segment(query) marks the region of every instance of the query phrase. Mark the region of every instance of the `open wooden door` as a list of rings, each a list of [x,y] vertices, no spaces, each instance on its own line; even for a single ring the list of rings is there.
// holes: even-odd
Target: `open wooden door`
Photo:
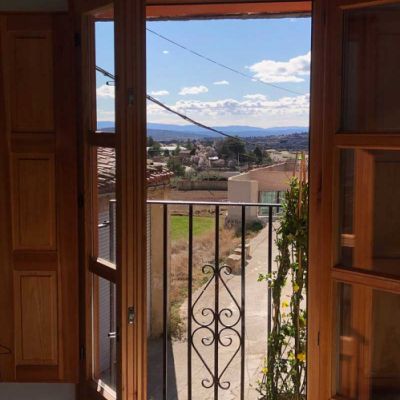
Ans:
[[[317,62],[317,68],[314,72],[314,102],[321,101],[311,109],[321,113],[312,118],[312,173],[311,227],[310,328],[318,327],[319,335],[310,334],[309,385],[312,398],[380,400],[400,398],[400,208],[400,95],[400,2],[392,1],[323,0],[316,3],[315,44],[313,57]]]
[[[84,244],[82,253],[84,288],[82,345],[84,349],[81,399],[125,399],[144,398],[145,392],[144,368],[146,336],[142,310],[145,306],[141,274],[145,273],[146,263],[145,235],[146,227],[145,216],[146,184],[145,165],[146,134],[145,59],[145,22],[144,3],[140,1],[120,0],[113,3],[81,11],[81,35],[83,112],[82,151],[82,191],[84,202],[83,222],[85,227],[83,238]],[[101,113],[102,89],[113,104],[108,120],[114,122],[108,126],[103,126]]]

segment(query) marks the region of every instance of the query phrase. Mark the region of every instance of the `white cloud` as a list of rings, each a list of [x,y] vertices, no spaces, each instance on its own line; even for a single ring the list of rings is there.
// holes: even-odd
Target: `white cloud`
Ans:
[[[97,117],[98,121],[115,121],[115,113],[114,111],[110,111],[99,109],[98,109],[97,113]]]
[[[158,96],[158,97],[162,96],[166,96],[169,95],[169,91],[165,90],[161,90],[157,91],[152,91],[151,90],[150,95],[154,96]]]
[[[214,85],[229,85],[229,82],[225,80],[223,80],[219,81],[213,82]]]
[[[252,100],[259,100],[263,101],[268,99],[267,98],[265,95],[261,94],[250,94],[243,96],[245,99]]]
[[[185,87],[180,90],[179,95],[195,95],[208,92],[208,88],[205,86],[201,85],[199,86]]]
[[[115,87],[113,86],[105,85],[105,84],[97,88],[96,92],[98,97],[102,97],[102,98],[106,97],[111,98],[115,98]]]
[[[246,95],[243,100],[238,100],[230,98],[212,101],[184,100],[180,100],[169,106],[179,112],[185,114],[206,124],[217,126],[235,124],[250,125],[262,127],[298,125],[308,125],[309,107],[309,94],[289,97],[284,97],[274,100],[269,100],[263,95]],[[182,123],[182,121],[156,105],[149,102],[147,108],[149,121],[163,123]]]
[[[167,50],[163,50],[163,52],[161,53],[165,54],[169,54],[169,51]]]
[[[248,67],[254,74],[256,78],[268,83],[289,82],[304,82],[304,77],[310,75],[310,70],[311,52],[308,52],[307,54],[295,57],[285,61],[263,60]]]

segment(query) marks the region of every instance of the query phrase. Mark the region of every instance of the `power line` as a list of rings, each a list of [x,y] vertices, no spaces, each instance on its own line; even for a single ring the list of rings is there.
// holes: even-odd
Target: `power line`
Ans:
[[[215,60],[210,58],[207,56],[189,48],[151,29],[146,28],[147,31],[164,40],[190,53],[208,61],[220,67],[228,70],[243,77],[256,81],[265,85],[271,87],[297,95],[305,95],[304,93],[298,92],[281,86],[266,82],[260,79],[240,71]]]

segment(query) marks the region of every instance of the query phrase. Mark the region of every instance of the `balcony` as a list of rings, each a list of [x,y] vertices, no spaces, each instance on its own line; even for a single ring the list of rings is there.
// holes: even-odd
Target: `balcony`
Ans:
[[[148,200],[147,204],[148,256],[147,266],[148,312],[148,399],[194,399],[198,398],[215,399],[256,399],[259,395],[257,388],[267,351],[267,337],[271,329],[272,303],[271,290],[266,283],[258,282],[259,274],[273,273],[277,248],[274,244],[279,204]],[[115,262],[115,200],[111,199],[99,220],[99,253],[102,258]],[[111,304],[100,337],[109,342],[103,355],[104,376],[111,377],[115,375],[115,337],[110,330],[110,326],[114,326],[113,303],[114,294],[105,290],[103,302]]]

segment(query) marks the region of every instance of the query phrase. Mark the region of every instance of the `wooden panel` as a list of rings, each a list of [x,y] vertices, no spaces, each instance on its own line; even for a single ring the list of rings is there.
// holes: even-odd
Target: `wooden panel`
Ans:
[[[47,271],[52,270],[57,270],[58,266],[58,255],[56,251],[29,251],[19,250],[13,252],[13,258],[14,270],[28,271],[43,270]]]
[[[16,352],[16,361],[18,365],[56,365],[58,361],[57,339],[58,335],[57,310],[57,281],[55,272],[15,272],[15,305],[16,337],[17,341]]]
[[[11,140],[11,152],[16,153],[55,153],[56,149],[56,139],[53,133],[20,133],[12,135]]]
[[[36,365],[16,365],[16,380],[19,382],[47,382],[45,383],[54,382],[59,382],[59,370],[58,366]]]
[[[13,174],[13,239],[14,249],[47,250],[55,249],[56,245],[55,224],[55,187],[54,164],[54,158],[51,154],[39,155],[30,155],[16,154],[13,158],[12,172]]]
[[[13,32],[9,33],[9,43],[11,99],[11,129],[15,132],[46,132],[54,130],[53,87],[53,66],[52,37],[50,32]]]

